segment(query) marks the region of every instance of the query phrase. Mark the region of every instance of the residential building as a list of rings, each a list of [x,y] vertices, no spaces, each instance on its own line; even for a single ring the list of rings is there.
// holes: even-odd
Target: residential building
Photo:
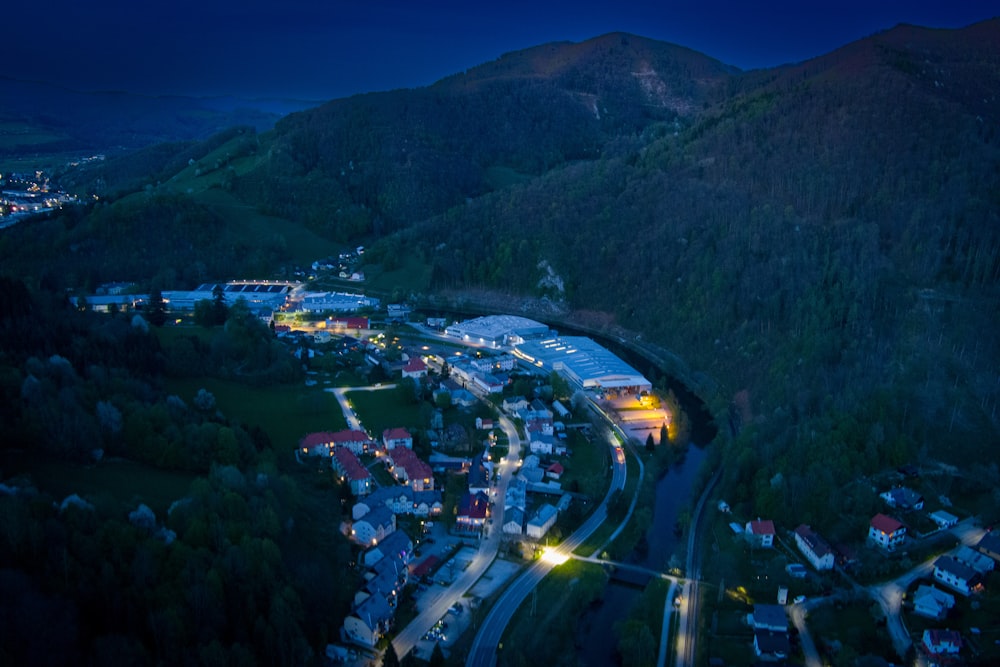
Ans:
[[[388,557],[394,558],[404,565],[408,565],[412,561],[413,545],[412,541],[404,531],[400,530],[391,533],[379,543],[365,551],[362,560],[362,566],[367,567],[372,567],[381,560]]]
[[[412,450],[413,443],[411,434],[404,428],[397,427],[397,428],[386,429],[383,433],[382,438],[384,448],[391,451],[397,447],[404,447]]]
[[[924,506],[924,498],[917,492],[907,487],[896,487],[880,494],[880,496],[890,507],[904,511],[915,510],[922,510]]]
[[[928,654],[933,655],[954,655],[960,652],[962,645],[962,638],[959,632],[951,630],[926,629],[923,634],[921,644]]]
[[[528,537],[538,539],[542,538],[554,524],[558,516],[558,512],[554,506],[547,503],[541,506],[534,517],[528,521],[526,528],[526,533]]]
[[[505,509],[504,522],[502,528],[503,533],[513,535],[521,535],[524,530],[525,513],[522,509],[515,507]]]
[[[476,417],[476,428],[480,430],[491,431],[495,426],[494,421],[490,418]]]
[[[950,556],[942,556],[935,560],[933,574],[934,578],[960,593],[967,596],[972,592],[979,590],[982,586],[980,575],[970,567]]]
[[[374,546],[396,529],[395,515],[385,506],[374,508],[360,519],[353,522],[352,531],[352,538],[360,544]]]
[[[470,493],[474,494],[479,493],[488,494],[490,487],[490,472],[486,465],[482,459],[476,459],[473,463],[469,470],[467,482],[467,486]]]
[[[559,480],[564,472],[564,467],[558,462],[554,462],[546,468],[546,475],[552,479]]]
[[[772,661],[777,661],[784,660],[788,657],[790,650],[790,646],[787,634],[782,632],[772,632],[765,630],[754,630],[754,647],[755,655],[763,660]]]
[[[755,521],[751,521],[746,524],[745,534],[752,545],[759,547],[768,548],[773,547],[773,543],[776,531],[772,520],[762,520],[759,518]]]
[[[329,432],[314,432],[306,435],[299,443],[299,454],[302,456],[308,456],[312,457],[321,456],[332,456],[333,450],[337,443],[333,433]]]
[[[466,492],[460,500],[457,509],[455,528],[457,532],[474,533],[480,531],[483,527],[489,512],[489,501],[485,493],[479,492],[474,494]]]
[[[947,613],[955,604],[955,597],[932,586],[920,585],[913,597],[914,611],[917,614],[925,617],[939,620],[943,618]]]
[[[357,497],[363,496],[371,492],[373,483],[371,474],[360,462],[355,454],[347,448],[338,447],[333,450],[332,466],[348,485],[353,495]]]
[[[419,357],[411,357],[402,369],[402,377],[416,379],[424,377],[427,375],[427,364]]]
[[[955,551],[953,555],[955,559],[971,568],[981,575],[984,576],[993,570],[995,566],[995,560],[971,547],[962,545]]]
[[[358,500],[352,507],[352,519],[358,520],[377,507],[386,507],[394,514],[414,515],[419,517],[436,516],[442,512],[442,501],[441,492],[437,490],[415,492],[410,486],[392,486],[378,488],[364,498]]]
[[[516,414],[528,407],[528,402],[524,396],[515,396],[506,398],[503,400],[502,405],[503,410],[509,414]]]
[[[537,454],[551,455],[553,452],[554,437],[550,434],[546,434],[540,431],[529,432],[530,439],[529,448],[532,453]]]
[[[415,491],[434,490],[434,480],[432,468],[429,464],[421,460],[413,450],[403,446],[397,446],[389,450],[385,458],[390,467],[390,471],[398,482],[410,486]]]
[[[942,529],[957,525],[959,518],[943,510],[939,510],[930,514],[929,517]]]
[[[750,623],[755,630],[766,630],[774,632],[787,632],[788,628],[788,622],[784,607],[774,604],[755,604],[750,619]]]
[[[343,628],[345,635],[355,642],[368,647],[375,647],[383,635],[389,630],[393,616],[393,611],[386,599],[380,595],[371,595],[353,608],[350,614],[345,620]]]
[[[906,533],[906,527],[900,522],[892,517],[880,513],[871,518],[868,534],[868,539],[872,541],[877,545],[888,551],[892,551],[904,542]]]
[[[980,552],[990,557],[995,560],[1000,560],[1000,535],[993,532],[987,532],[977,544],[976,549]]]
[[[834,554],[829,544],[819,535],[812,530],[810,526],[803,524],[794,529],[794,537],[798,548],[816,570],[823,570],[832,569],[834,565]]]

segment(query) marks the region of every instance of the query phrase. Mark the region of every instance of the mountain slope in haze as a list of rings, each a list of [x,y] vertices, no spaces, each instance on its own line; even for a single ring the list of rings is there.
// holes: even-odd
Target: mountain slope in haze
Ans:
[[[133,150],[161,142],[203,140],[216,133],[236,125],[252,126],[260,131],[270,129],[282,115],[307,108],[315,103],[289,100],[250,100],[231,97],[199,98],[180,96],[150,96],[119,92],[81,92],[46,83],[21,80],[0,76],[0,156],[46,155],[73,151],[114,152]]]
[[[996,369],[1000,350],[995,324],[1000,294],[1000,146],[995,105],[1000,84],[1000,22],[994,20],[957,32],[903,26],[803,64],[733,77],[734,95],[677,135],[654,127],[601,159],[556,170],[532,182],[475,201],[414,229],[398,246],[418,245],[433,260],[437,288],[498,290],[508,295],[531,294],[563,301],[569,321],[604,326],[611,333],[637,332],[670,348],[702,374],[687,375],[742,432],[730,456],[728,488],[746,511],[827,526],[826,500],[859,475],[907,461],[937,458],[986,463],[996,478],[998,429]],[[836,537],[847,535],[850,526],[830,526]],[[581,311],[598,311],[599,317],[579,320]]]

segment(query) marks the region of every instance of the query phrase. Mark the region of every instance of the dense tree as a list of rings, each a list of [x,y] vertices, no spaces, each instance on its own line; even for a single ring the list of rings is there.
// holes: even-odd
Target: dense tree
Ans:
[[[145,309],[146,319],[155,326],[160,327],[166,322],[166,306],[161,291],[157,288],[152,289],[149,297],[149,301]]]

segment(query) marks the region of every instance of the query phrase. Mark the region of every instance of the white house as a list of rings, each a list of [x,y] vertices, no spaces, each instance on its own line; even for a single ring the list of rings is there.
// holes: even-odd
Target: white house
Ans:
[[[419,357],[411,357],[402,369],[402,377],[418,379],[427,375],[427,364]]]
[[[957,654],[961,651],[962,641],[961,635],[958,631],[946,630],[926,629],[923,634],[921,643],[927,652],[931,655],[952,655]]]
[[[981,586],[979,574],[973,569],[950,556],[942,556],[935,560],[933,574],[934,578],[956,591],[967,596]]]
[[[745,529],[745,534],[750,542],[756,546],[767,548],[773,547],[773,543],[776,531],[772,520],[761,520],[759,517],[757,520],[748,522]]]
[[[350,615],[345,619],[343,628],[346,635],[353,641],[365,646],[374,647],[389,628],[393,615],[393,611],[384,597],[380,595],[370,595],[353,609]]]
[[[543,537],[554,524],[558,516],[558,512],[554,506],[546,503],[541,506],[534,517],[527,523],[526,532],[528,537],[539,539]]]
[[[957,525],[959,518],[943,510],[939,510],[930,514],[929,517],[942,529]]]
[[[794,535],[796,544],[800,551],[818,571],[832,569],[834,565],[834,554],[828,543],[820,536],[812,530],[810,526],[803,524],[795,528]]]
[[[920,585],[913,597],[914,611],[917,614],[928,618],[937,619],[943,618],[946,614],[955,604],[955,597],[932,586]]]
[[[382,438],[384,446],[386,450],[391,450],[397,447],[403,447],[412,449],[413,442],[411,434],[404,428],[397,427],[397,428],[388,429],[384,430]]]
[[[522,509],[515,507],[505,509],[504,522],[502,528],[503,533],[513,535],[521,535],[524,531],[524,521],[525,515]]]
[[[352,538],[357,542],[364,545],[375,545],[396,529],[395,516],[388,507],[382,506],[374,508],[352,524]]]
[[[871,520],[867,538],[888,551],[892,551],[904,542],[906,533],[906,528],[902,523],[895,519],[884,514],[878,513]]]

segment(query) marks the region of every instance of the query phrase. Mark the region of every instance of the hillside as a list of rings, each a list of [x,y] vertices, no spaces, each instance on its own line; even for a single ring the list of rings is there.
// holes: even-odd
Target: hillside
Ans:
[[[993,444],[1000,441],[996,373],[1000,351],[995,325],[1000,277],[1000,153],[997,136],[1000,20],[955,31],[899,26],[801,64],[743,74],[687,49],[621,34],[518,51],[424,88],[356,96],[286,117],[269,133],[234,130],[205,143],[165,146],[74,174],[77,185],[108,200],[77,220],[67,216],[46,223],[44,243],[31,228],[8,230],[0,239],[0,253],[10,270],[73,285],[108,279],[214,275],[286,264],[334,242],[364,242],[373,273],[421,263],[432,284],[399,283],[415,297],[509,309],[514,302],[542,318],[579,324],[676,353],[673,370],[698,391],[734,435],[725,448],[727,493],[739,511],[816,524],[842,534],[826,510],[828,499],[863,475],[908,461],[979,465],[985,485],[1000,481]]]
[[[485,197],[418,227],[401,246],[433,238],[421,249],[434,263],[436,288],[460,290],[470,287],[561,300],[567,319],[589,310],[589,320],[618,333],[629,331],[670,348],[703,375],[690,374],[718,413],[745,427],[730,452],[729,487],[745,510],[782,517],[794,506],[796,516],[824,525],[827,498],[859,475],[910,460],[988,461],[995,477],[997,458],[990,445],[998,441],[996,366],[1000,351],[994,325],[1000,281],[1000,159],[994,106],[1000,81],[1000,22],[993,21],[961,31],[935,31],[904,26],[802,64],[733,79],[733,95],[680,133],[658,124],[592,162],[573,165],[507,191]],[[772,475],[782,470],[784,481],[772,485]]]

